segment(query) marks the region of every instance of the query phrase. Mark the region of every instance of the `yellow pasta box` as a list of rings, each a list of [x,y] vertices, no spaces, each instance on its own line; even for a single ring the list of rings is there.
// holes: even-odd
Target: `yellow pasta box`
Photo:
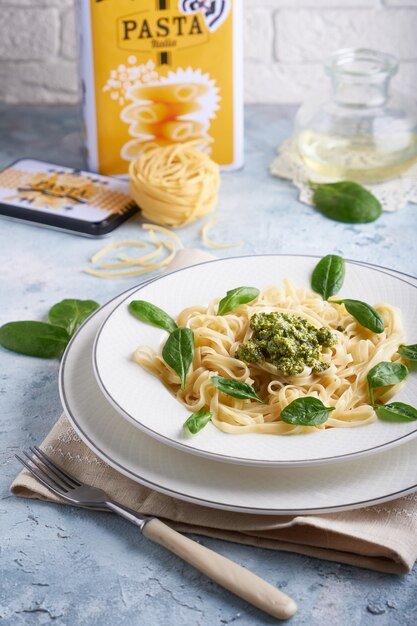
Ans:
[[[150,147],[194,141],[225,169],[239,168],[243,162],[242,25],[242,0],[83,0],[80,4],[81,20],[85,126],[89,168],[104,174],[127,175],[129,163]]]

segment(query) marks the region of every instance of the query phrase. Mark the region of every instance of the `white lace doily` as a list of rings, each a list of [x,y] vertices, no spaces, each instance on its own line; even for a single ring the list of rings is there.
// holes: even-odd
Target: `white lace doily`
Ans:
[[[321,183],[336,182],[336,179],[322,177],[307,170],[294,146],[293,140],[291,138],[284,141],[277,150],[278,154],[270,165],[270,172],[275,176],[292,181],[299,190],[299,200],[304,203],[312,205],[312,190],[308,184],[308,180]],[[381,203],[384,211],[393,212],[403,207],[409,202],[417,204],[417,162],[398,178],[380,183],[363,185],[376,196]]]

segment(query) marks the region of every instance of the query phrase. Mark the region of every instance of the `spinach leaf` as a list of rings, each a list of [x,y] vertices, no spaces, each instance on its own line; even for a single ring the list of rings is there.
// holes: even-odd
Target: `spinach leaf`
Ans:
[[[385,327],[383,318],[381,316],[375,309],[366,303],[358,300],[348,299],[343,299],[341,300],[334,300],[330,301],[340,304],[344,304],[346,309],[361,325],[375,333],[379,334],[383,332]]]
[[[198,411],[193,413],[186,421],[184,424],[184,428],[188,430],[191,434],[195,434],[205,427],[212,418],[212,414],[204,407]]]
[[[327,300],[331,296],[337,293],[341,288],[343,284],[345,275],[345,262],[342,257],[335,255],[327,255],[320,260],[313,271],[311,281],[312,289],[316,292],[322,295],[323,299]]]
[[[128,308],[131,314],[138,319],[143,322],[162,329],[170,333],[177,329],[177,325],[173,319],[164,311],[158,307],[148,302],[140,300],[135,300],[129,303]]]
[[[259,289],[250,287],[239,287],[228,291],[225,297],[219,302],[218,309],[218,315],[223,315],[233,310],[239,306],[239,305],[246,304],[256,299],[260,293]]]
[[[70,339],[69,333],[63,328],[48,323],[35,321],[19,321],[7,323],[0,328],[0,345],[9,350],[30,356],[45,358],[57,358],[61,357]]]
[[[49,322],[54,325],[64,328],[71,337],[86,318],[101,306],[96,302],[91,300],[65,299],[54,305],[50,310],[48,316]]]
[[[399,351],[398,351],[400,355],[410,361],[417,361],[417,344],[407,346],[405,345],[400,345]]]
[[[282,410],[281,415],[281,420],[288,424],[304,426],[315,426],[323,423],[327,421],[330,412],[334,411],[334,407],[330,408],[326,407],[319,399],[311,397],[303,397],[295,400]]]
[[[407,422],[417,420],[417,410],[413,407],[404,403],[400,402],[394,402],[392,403],[378,406],[377,404],[375,408],[378,418],[384,421],[397,422]]]
[[[239,381],[218,376],[214,376],[210,379],[218,390],[232,397],[239,399],[250,399],[258,401],[264,404],[266,403],[259,397],[257,395],[252,386],[246,383]]]
[[[314,190],[313,199],[313,203],[316,208],[329,218],[338,221],[348,223],[366,223],[374,221],[381,215],[382,207],[377,198],[371,192],[355,182],[343,181],[334,183],[322,184],[310,183]]]
[[[368,373],[367,377],[370,399],[372,406],[374,402],[373,388],[383,387],[399,383],[406,378],[408,371],[407,367],[401,363],[385,362],[383,361],[374,366]]]
[[[169,336],[162,350],[162,356],[164,360],[178,375],[181,381],[181,389],[185,388],[186,377],[193,360],[194,352],[194,336],[192,331],[188,328],[176,328]]]

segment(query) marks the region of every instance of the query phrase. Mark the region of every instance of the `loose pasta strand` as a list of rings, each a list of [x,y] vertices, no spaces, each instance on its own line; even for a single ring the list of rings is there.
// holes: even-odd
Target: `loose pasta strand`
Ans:
[[[121,242],[114,242],[109,244],[101,249],[90,258],[91,262],[95,263],[109,252],[114,249],[118,247],[125,247],[130,246],[145,247],[146,243],[138,241],[123,241]]]
[[[130,241],[124,241],[111,243],[100,250],[91,257],[91,262],[96,262],[113,250],[120,247],[145,247],[150,243],[155,246],[155,250],[140,257],[136,258],[120,253],[118,262],[104,263],[95,268],[85,268],[84,272],[97,277],[104,278],[116,278],[138,276],[145,274],[153,270],[159,269],[168,265],[174,258],[178,249],[182,249],[184,247],[180,238],[174,233],[163,227],[151,224],[143,224],[144,230],[148,232],[150,242]],[[142,267],[139,269],[117,272],[108,272],[102,270],[107,270],[131,268],[137,266]],[[160,232],[171,238],[161,241],[156,235],[154,231]],[[154,261],[165,249],[168,253],[164,258],[158,261]]]
[[[215,225],[218,221],[218,216],[214,216],[201,228],[201,238],[203,242],[208,246],[212,248],[219,249],[225,249],[234,247],[238,247],[244,244],[242,240],[237,242],[226,244],[220,244],[215,242],[208,237],[208,233]]]

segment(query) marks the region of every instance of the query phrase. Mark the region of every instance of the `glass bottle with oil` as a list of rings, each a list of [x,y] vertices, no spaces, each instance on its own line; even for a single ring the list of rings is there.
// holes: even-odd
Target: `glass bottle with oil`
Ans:
[[[295,124],[295,140],[298,151],[304,163],[312,173],[327,178],[360,182],[377,182],[397,177],[417,161],[417,103],[410,98],[390,89],[390,81],[399,68],[395,58],[390,55],[367,49],[347,49],[336,52],[324,66],[331,80],[332,89],[331,96],[321,95],[303,104],[297,113]]]

